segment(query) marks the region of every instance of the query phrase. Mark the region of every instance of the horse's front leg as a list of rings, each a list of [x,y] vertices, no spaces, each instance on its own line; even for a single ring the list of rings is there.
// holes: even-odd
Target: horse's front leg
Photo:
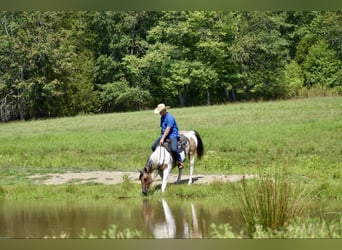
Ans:
[[[165,191],[167,184],[168,178],[171,168],[170,166],[167,166],[163,171],[162,183],[161,190],[163,192]]]

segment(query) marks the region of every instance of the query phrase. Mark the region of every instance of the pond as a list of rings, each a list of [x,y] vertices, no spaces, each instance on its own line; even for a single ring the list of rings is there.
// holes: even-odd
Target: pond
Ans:
[[[84,229],[88,238],[90,234],[101,238],[103,231],[107,230],[113,225],[117,226],[117,231],[122,231],[126,229],[142,231],[142,238],[213,238],[211,224],[215,223],[216,225],[229,223],[232,227],[233,231],[238,232],[242,229],[241,221],[237,210],[233,209],[231,203],[219,201],[207,201],[173,200],[123,199],[114,201],[60,201],[56,202],[50,201],[16,201],[0,200],[0,238],[30,238],[61,237],[63,234],[69,238],[80,238]]]
[[[237,212],[225,204],[214,202],[179,201],[175,200],[168,201],[164,200],[157,201],[124,199],[115,201],[64,201],[60,202],[42,201],[0,201],[0,238],[30,238],[59,237],[64,234],[71,238],[78,238],[82,235],[82,230],[86,229],[87,235],[91,234],[100,238],[103,231],[109,229],[112,225],[116,225],[118,230],[122,231],[127,228],[131,230],[137,230],[143,233],[142,238],[206,238],[210,237],[210,227],[211,223],[221,224],[222,223],[229,223],[238,227],[239,222],[237,218]]]

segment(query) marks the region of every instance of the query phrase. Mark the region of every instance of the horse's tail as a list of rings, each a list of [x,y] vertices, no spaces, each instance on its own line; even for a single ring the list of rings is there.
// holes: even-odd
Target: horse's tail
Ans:
[[[201,159],[204,154],[204,146],[201,138],[198,132],[196,131],[194,131],[196,137],[198,142],[197,149],[197,155],[198,159]]]

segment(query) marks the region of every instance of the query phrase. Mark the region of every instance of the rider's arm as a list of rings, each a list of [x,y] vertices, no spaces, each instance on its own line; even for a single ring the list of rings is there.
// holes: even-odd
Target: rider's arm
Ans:
[[[171,127],[167,127],[164,132],[161,138],[160,143],[161,144],[163,144],[165,139],[169,133],[171,129]]]

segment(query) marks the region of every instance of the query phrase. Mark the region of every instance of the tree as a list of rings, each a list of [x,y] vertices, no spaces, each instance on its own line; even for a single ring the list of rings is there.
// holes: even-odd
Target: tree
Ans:
[[[229,48],[229,53],[231,53],[232,61],[236,70],[232,84],[232,88],[239,94],[240,98],[258,98],[269,99],[281,97],[284,91],[279,83],[283,76],[283,69],[288,59],[288,43],[286,39],[282,37],[281,29],[287,26],[284,14],[269,12],[236,12],[236,20],[239,31],[233,43]]]
[[[284,72],[284,79],[283,81],[285,93],[284,92],[284,97],[295,97],[297,96],[304,85],[304,76],[301,68],[295,60],[292,60],[290,63],[286,64]]]
[[[341,74],[342,68],[342,63],[338,58],[335,51],[329,48],[328,43],[324,40],[320,40],[309,48],[308,54],[305,58],[303,63],[303,67],[305,75],[305,85],[310,86],[317,85],[321,87],[328,87],[341,86],[342,82]]]
[[[320,86],[326,88],[340,88],[342,75],[341,69],[342,51],[342,15],[340,11],[281,11],[277,12],[215,11],[72,11],[35,11],[31,12],[13,11],[0,11],[0,122],[11,120],[66,116],[86,112],[107,112],[146,109],[162,101],[172,106],[209,105],[228,101],[284,98],[296,96],[302,87]]]
[[[193,61],[190,65],[190,78],[192,83],[191,87],[196,89],[189,91],[191,94],[198,93],[196,99],[192,97],[192,101],[197,104],[204,104],[211,105],[212,101],[211,94],[216,93],[213,91],[217,88],[216,85],[219,77],[216,71],[210,66],[208,66],[198,61]]]
[[[123,80],[124,81],[119,81],[102,85],[100,85],[101,90],[100,95],[102,106],[102,111],[108,112],[119,111],[130,111],[137,110],[141,109],[144,105],[151,97],[148,91],[143,90],[138,87],[129,87],[127,82]]]
[[[85,48],[83,43],[85,36],[82,21],[82,13],[54,12],[4,12],[1,18],[4,29],[1,38],[1,49],[5,54],[6,61],[2,63],[1,68],[4,72],[2,81],[6,86],[6,98],[13,111],[11,119],[37,118],[41,117],[73,115],[78,113],[91,111],[96,102],[96,96],[92,88],[91,72],[92,60],[91,52]]]
[[[174,96],[178,96],[179,100],[179,104],[180,106],[184,106],[184,93],[191,81],[189,75],[190,75],[189,62],[188,62],[184,60],[176,60],[172,61],[168,69],[167,74],[162,80],[163,87],[168,93],[168,98],[170,98]],[[170,103],[171,99],[170,101],[167,103]]]

